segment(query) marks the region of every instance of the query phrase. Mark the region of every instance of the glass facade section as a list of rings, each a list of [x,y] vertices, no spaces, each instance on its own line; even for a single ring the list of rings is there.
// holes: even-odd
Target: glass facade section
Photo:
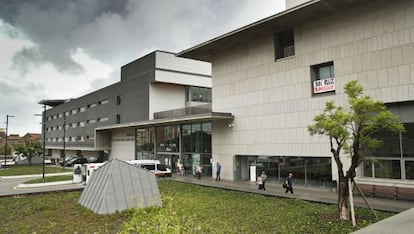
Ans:
[[[136,132],[136,154],[135,159],[155,159],[154,148],[155,132],[155,128],[147,128],[145,129],[137,129]]]
[[[212,101],[211,88],[193,87],[187,87],[186,90],[186,101],[189,102],[200,102],[211,103]]]
[[[412,179],[413,181],[414,177],[414,160],[412,161],[405,161],[405,169],[406,179]]]
[[[212,176],[212,167],[211,163],[212,159],[211,152],[211,135],[212,127],[211,123],[207,122],[205,123],[197,123],[181,125],[167,126],[161,126],[153,128],[136,129],[136,159],[158,159],[161,163],[166,165],[175,171],[179,160],[183,163],[186,174],[194,174],[196,167],[199,165],[203,167],[202,176]]]
[[[157,152],[179,152],[179,127],[177,126],[168,126],[164,127],[157,127]]]
[[[211,123],[202,123],[202,133],[201,148],[201,152],[206,153],[210,153],[212,152],[211,139],[212,131],[212,127]]]
[[[192,141],[191,136],[191,125],[183,125],[182,128],[182,134],[183,144],[182,142],[183,148],[183,152],[191,152]]]
[[[399,160],[380,160],[374,163],[374,169],[375,177],[378,178],[400,179],[401,179],[401,169],[400,165],[401,165]]]
[[[262,171],[266,172],[268,179],[266,180],[270,183],[283,183],[289,173],[293,173],[294,177],[294,184],[299,185],[313,187],[321,187],[330,188],[332,185],[331,160],[330,158],[316,157],[270,156],[236,156],[235,161],[237,170],[244,170],[243,167],[238,167],[237,165],[244,165],[255,168],[255,170],[246,172],[236,171],[235,174],[241,175],[238,179],[244,180],[252,177],[257,178]],[[249,173],[255,173],[253,176]],[[245,176],[241,176],[242,173]]]
[[[362,176],[366,177],[377,178],[395,179],[410,180],[414,179],[414,171],[413,167],[414,157],[414,123],[404,123],[406,132],[399,134],[383,131],[377,133],[374,137],[382,141],[381,146],[367,157],[362,166]]]

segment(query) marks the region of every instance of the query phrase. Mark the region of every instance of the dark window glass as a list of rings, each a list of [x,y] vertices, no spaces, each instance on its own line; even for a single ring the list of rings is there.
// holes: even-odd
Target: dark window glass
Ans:
[[[117,98],[117,105],[121,105],[122,96],[120,95],[118,95]]]
[[[137,129],[136,132],[136,150],[137,156],[136,154],[136,159],[153,159],[155,158],[154,151],[154,141],[155,129],[153,128],[148,128],[146,129]]]
[[[375,178],[380,178],[401,179],[401,173],[400,160],[378,160],[378,161],[374,163],[375,169]]]
[[[205,153],[211,153],[211,123],[203,123],[202,126],[202,152]]]
[[[275,55],[276,59],[284,58],[287,57],[295,55],[294,38],[294,36],[293,29],[290,29],[277,34],[276,34],[274,38],[275,42],[274,41],[275,47]]]
[[[160,152],[178,152],[179,150],[179,127],[177,126],[168,126],[166,127],[158,127],[157,130],[157,151]]]
[[[148,164],[144,165],[141,165],[141,167],[146,169],[149,170],[155,170],[155,164],[151,164],[147,165]]]
[[[191,136],[191,125],[182,125],[182,130],[183,152],[191,152],[192,139]]]
[[[211,90],[211,88],[195,87],[187,87],[186,90],[186,101],[189,102],[189,101],[194,102],[202,102],[211,103],[212,99]]]
[[[414,161],[405,161],[405,169],[406,179],[414,179]]]
[[[363,176],[366,177],[372,177],[372,162],[369,160],[367,160],[363,162]]]
[[[403,157],[406,158],[414,158],[414,123],[405,123],[404,125],[406,132],[403,132],[401,135],[402,139],[403,153]]]
[[[198,124],[192,124],[191,134],[192,142],[192,152],[201,152],[201,124],[197,123]]]
[[[116,117],[116,122],[117,124],[121,123],[121,118],[120,114],[117,114]]]

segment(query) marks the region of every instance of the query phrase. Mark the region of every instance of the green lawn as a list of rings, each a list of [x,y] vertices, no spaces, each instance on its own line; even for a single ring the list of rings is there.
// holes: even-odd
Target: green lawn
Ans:
[[[155,207],[142,209],[131,209],[127,211],[110,215],[97,215],[77,203],[81,192],[70,192],[40,195],[0,198],[0,206],[3,210],[0,214],[0,220],[4,224],[0,226],[0,233],[114,233],[118,232],[125,233],[348,233],[377,221],[368,209],[356,208],[358,227],[352,228],[351,222],[343,222],[336,220],[337,206],[307,202],[295,199],[284,199],[253,194],[210,188],[167,180],[161,180],[159,184],[163,204],[162,208]],[[391,216],[391,213],[377,212],[380,219]]]
[[[0,176],[9,176],[22,175],[37,174],[41,174],[43,173],[43,169],[42,165],[34,165],[30,166],[26,165],[15,165],[5,170],[0,170]],[[69,172],[73,170],[72,168],[65,168],[53,166],[45,166],[45,173],[52,173]]]

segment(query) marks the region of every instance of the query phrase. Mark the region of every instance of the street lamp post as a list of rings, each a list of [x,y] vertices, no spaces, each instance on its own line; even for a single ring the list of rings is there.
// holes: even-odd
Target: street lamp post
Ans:
[[[42,168],[42,172],[43,180],[45,177],[45,142],[46,138],[45,137],[45,132],[46,128],[45,130],[46,120],[46,106],[44,103],[43,107],[44,111],[43,109],[42,123],[43,139],[43,153]]]
[[[46,128],[45,130],[46,122],[46,106],[44,103],[43,108],[44,110],[42,114],[33,114],[36,116],[42,116],[42,123],[41,121],[42,127],[42,135],[43,141],[42,139],[43,145],[43,150],[42,167],[42,173],[43,179],[45,176],[45,140],[46,140],[45,136]]]
[[[6,159],[7,151],[7,145],[8,129],[8,121],[9,117],[14,117],[16,116],[8,115],[7,113],[6,118],[6,127],[5,142],[5,148],[4,159],[4,163],[3,167],[6,168],[7,163]]]
[[[66,139],[66,114],[64,111],[63,118],[63,167],[65,167],[65,157],[66,153],[65,151],[66,143],[65,145]]]

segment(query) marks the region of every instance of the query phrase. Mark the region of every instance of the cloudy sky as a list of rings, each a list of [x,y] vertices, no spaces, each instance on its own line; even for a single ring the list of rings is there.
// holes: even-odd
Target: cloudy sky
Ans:
[[[6,115],[14,115],[14,118],[9,118],[9,132],[22,135],[28,132],[41,132],[41,118],[33,115],[42,113],[42,106],[37,103],[44,99],[55,99],[76,98],[120,80],[120,67],[125,64],[157,49],[174,52],[179,52],[232,30],[277,13],[284,10],[286,0],[109,0],[0,0],[0,128],[5,128]]]

